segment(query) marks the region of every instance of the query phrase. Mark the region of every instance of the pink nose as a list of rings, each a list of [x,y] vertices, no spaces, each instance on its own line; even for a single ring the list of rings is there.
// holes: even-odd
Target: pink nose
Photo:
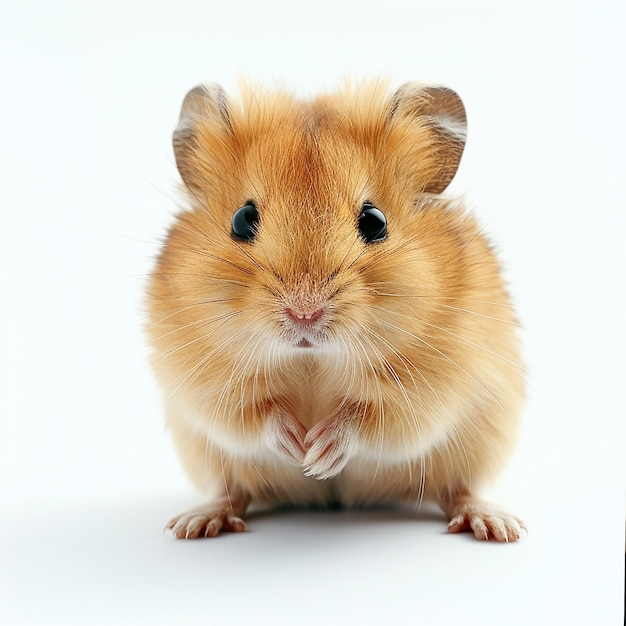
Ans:
[[[323,315],[324,311],[323,307],[312,311],[307,311],[290,308],[288,307],[286,310],[287,314],[297,323],[311,323],[316,321]]]

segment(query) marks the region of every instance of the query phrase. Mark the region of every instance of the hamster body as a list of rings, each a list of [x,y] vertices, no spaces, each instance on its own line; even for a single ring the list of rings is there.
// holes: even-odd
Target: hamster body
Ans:
[[[221,530],[244,531],[243,515],[251,503],[314,505],[337,503],[347,506],[430,499],[438,502],[450,519],[449,531],[472,530],[478,539],[519,540],[525,527],[520,520],[476,499],[473,490],[500,470],[514,443],[525,390],[515,320],[495,256],[473,217],[458,203],[441,195],[457,170],[465,142],[466,115],[460,98],[450,89],[407,84],[391,94],[382,84],[372,82],[302,102],[289,94],[244,88],[238,100],[229,99],[218,85],[196,87],[185,97],[173,147],[189,203],[168,234],[148,287],[149,333],[155,371],[165,393],[166,419],[188,474],[209,498],[206,504],[173,518],[168,526],[179,539],[218,535]]]

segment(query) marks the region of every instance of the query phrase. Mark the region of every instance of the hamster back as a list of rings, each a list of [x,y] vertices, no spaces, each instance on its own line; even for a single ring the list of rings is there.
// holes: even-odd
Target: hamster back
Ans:
[[[478,539],[518,540],[525,529],[520,520],[476,499],[475,489],[498,473],[512,448],[524,393],[515,318],[495,256],[475,220],[460,203],[442,195],[457,170],[465,144],[466,116],[460,97],[451,89],[408,84],[391,93],[381,83],[364,83],[304,101],[284,92],[244,87],[238,98],[229,98],[218,85],[198,86],[186,96],[172,143],[188,206],[177,217],[164,244],[148,288],[149,333],[155,371],[164,391],[167,422],[189,476],[205,494],[207,503],[173,518],[168,526],[179,539],[218,535],[221,530],[243,531],[245,511],[250,504],[354,505],[435,500],[450,518],[449,531],[471,530]]]

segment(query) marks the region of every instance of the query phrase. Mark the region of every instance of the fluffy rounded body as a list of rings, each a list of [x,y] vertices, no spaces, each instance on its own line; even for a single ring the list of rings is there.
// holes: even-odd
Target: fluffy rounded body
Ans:
[[[452,520],[450,530],[472,529],[478,538],[518,539],[524,525],[474,499],[473,491],[502,468],[514,442],[524,393],[515,320],[495,256],[473,217],[460,204],[441,195],[460,159],[457,119],[440,132],[423,90],[406,90],[392,97],[377,83],[302,102],[287,94],[246,90],[234,105],[216,87],[189,92],[174,139],[177,164],[186,187],[188,206],[170,230],[148,288],[150,338],[154,367],[165,394],[166,418],[189,477],[208,495],[209,504],[175,518],[170,525],[178,537],[212,536],[222,529],[242,530],[244,509],[251,503],[363,505],[429,499],[439,502]],[[388,220],[385,240],[367,244],[355,225],[364,202],[377,206]],[[259,209],[253,238],[242,242],[230,232],[233,213],[250,201]]]

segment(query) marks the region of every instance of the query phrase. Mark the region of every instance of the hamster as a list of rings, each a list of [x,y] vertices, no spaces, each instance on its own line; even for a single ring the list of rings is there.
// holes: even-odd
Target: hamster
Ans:
[[[476,538],[515,542],[526,533],[523,521],[476,498],[475,490],[499,472],[513,447],[525,391],[515,317],[495,255],[477,223],[460,202],[442,195],[458,169],[466,139],[466,113],[460,97],[449,88],[408,83],[393,92],[380,81],[346,86],[306,101],[285,91],[243,86],[235,99],[214,84],[194,88],[186,95],[172,143],[188,206],[178,216],[165,241],[147,289],[149,338],[153,366],[165,396],[166,421],[188,475],[204,493],[208,503],[174,517],[167,526],[177,538],[215,537],[222,531],[245,531],[245,512],[250,505],[341,506],[349,507],[429,500],[437,502],[449,519],[449,532],[472,531]]]

